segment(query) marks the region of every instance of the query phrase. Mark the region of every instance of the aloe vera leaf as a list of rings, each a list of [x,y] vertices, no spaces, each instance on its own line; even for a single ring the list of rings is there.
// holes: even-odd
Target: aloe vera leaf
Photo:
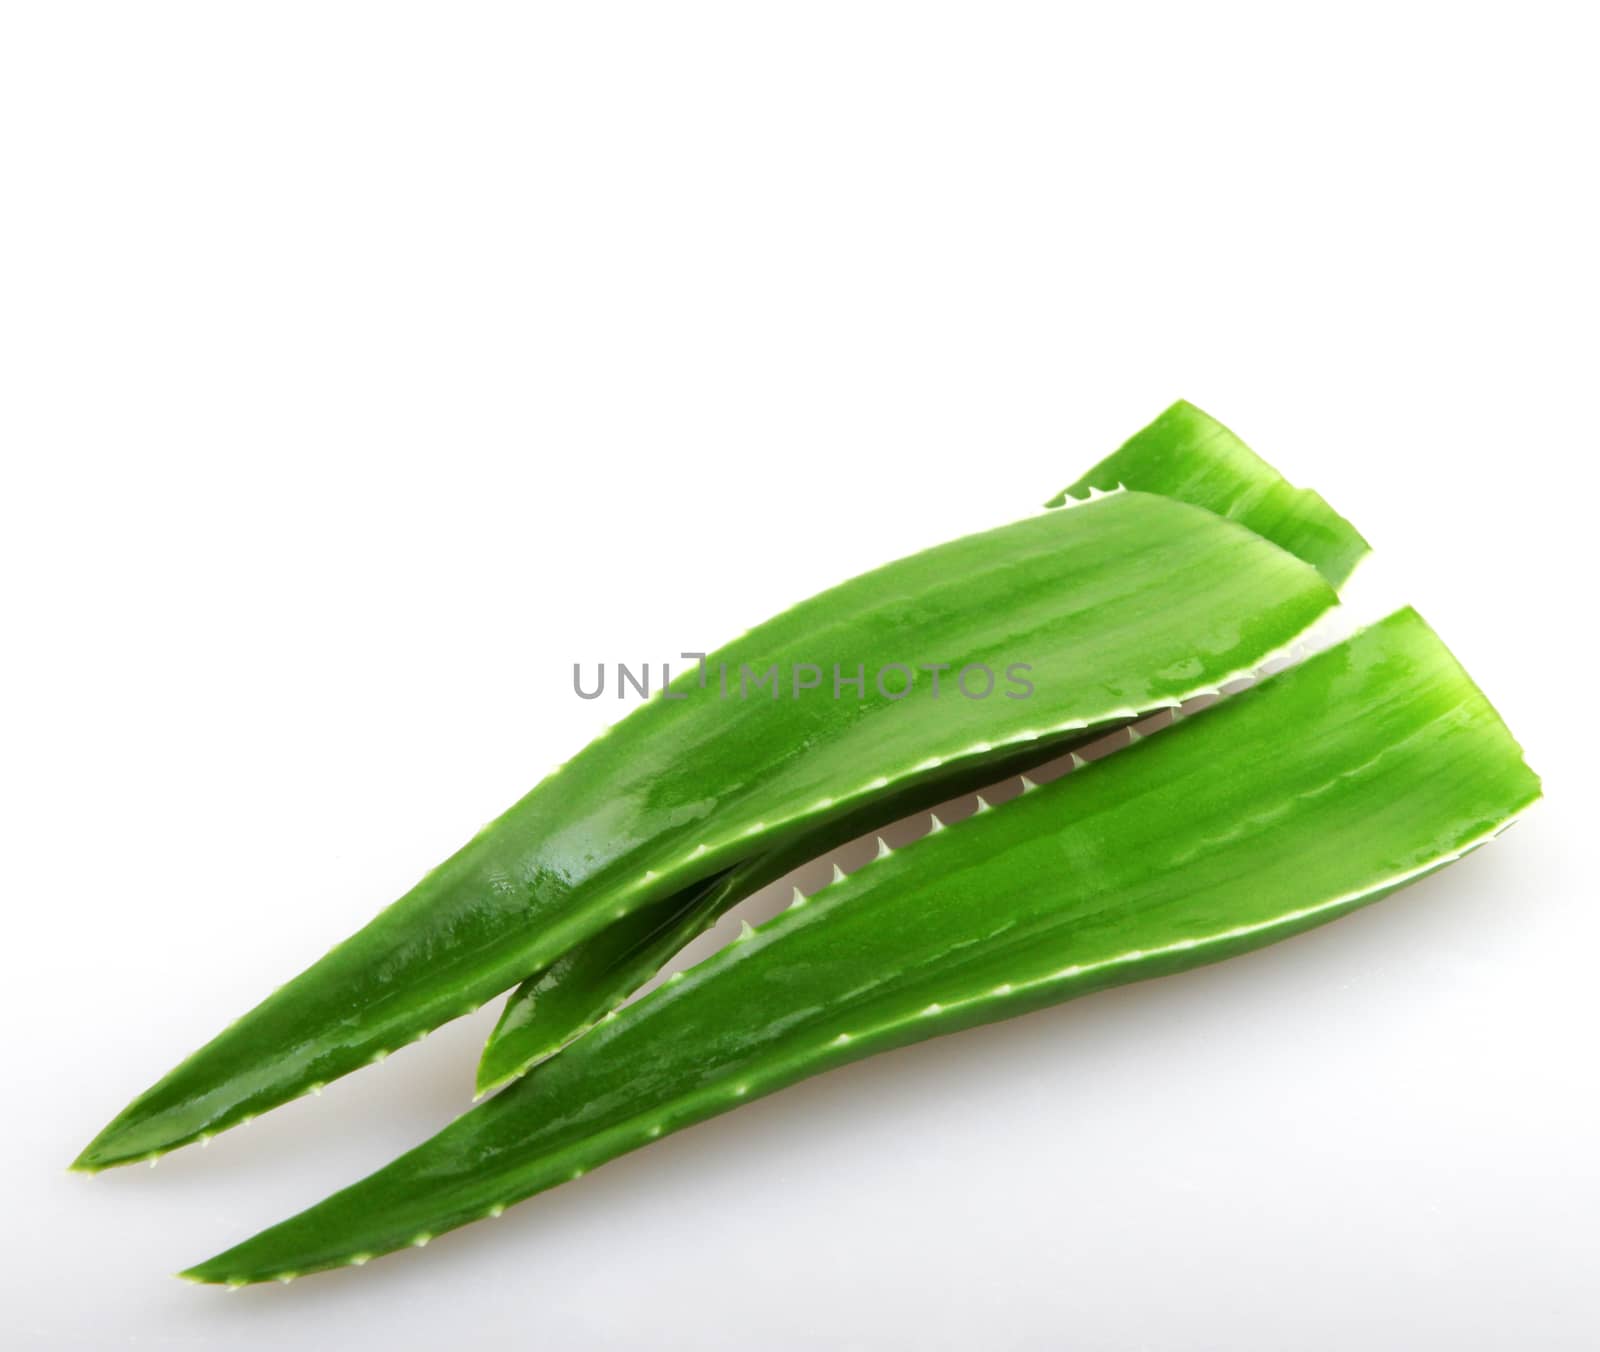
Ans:
[[[1186,401],[1179,401],[1045,505],[1052,508],[1120,486],[1180,499],[1235,520],[1317,567],[1334,587],[1341,587],[1370,547],[1365,539],[1314,490],[1295,488],[1224,425]]]
[[[649,964],[666,960],[680,933],[685,940],[743,894],[726,884],[715,887],[703,879],[666,901],[646,901],[634,910],[621,907],[622,917],[588,939],[579,938],[526,981],[501,1023],[507,1033],[514,1033],[531,1060],[577,1031],[648,976]],[[281,1082],[254,1094],[247,1108],[233,1100],[253,1086],[238,1085],[233,1094],[206,1092],[206,1075],[190,1064],[151,1091],[124,1112],[79,1159],[74,1167],[93,1169],[132,1158],[149,1157],[183,1140],[171,1133],[201,1117],[182,1097],[204,1092],[210,1101],[209,1118],[197,1132],[202,1138],[304,1089],[308,1076],[300,1072],[285,1090]],[[1003,774],[984,775],[978,770],[993,753],[979,751],[967,758],[978,781]],[[321,1067],[323,1079],[348,1071],[351,1056]],[[490,1058],[507,1061],[504,1074],[515,1073],[516,1047],[511,1045]],[[1251,458],[1248,467],[1257,479],[1273,475],[1269,467]],[[1169,480],[1166,485],[1181,500],[1187,486],[1182,480]],[[1193,427],[1197,436],[1210,435],[1203,414]],[[163,1127],[152,1130],[152,1119],[165,1117]],[[1211,480],[1215,481],[1230,472],[1225,465]],[[534,1001],[540,1005],[539,1016],[530,1018]],[[224,1040],[237,1046],[240,1037],[226,1035]],[[709,893],[714,901],[708,908],[702,899]],[[257,1046],[255,1055],[266,1056],[266,1048]],[[665,921],[676,914],[676,928]],[[215,1091],[218,1075],[209,1076]],[[592,941],[596,951],[584,951]],[[816,848],[829,848],[825,839]]]
[[[486,1044],[477,1074],[479,1094],[500,1086],[564,1044],[649,979],[678,950],[746,896],[793,867],[875,827],[1007,776],[1049,756],[1043,750],[1011,767],[978,767],[967,785],[921,793],[856,814],[845,827],[824,829],[784,850],[785,866],[772,871],[759,858],[681,897],[627,917],[572,948],[514,990]],[[1123,486],[1185,501],[1237,520],[1320,569],[1332,586],[1340,587],[1369,547],[1359,532],[1313,491],[1296,489],[1229,430],[1194,405],[1180,400],[1047,505],[1053,508]]]
[[[672,686],[679,699],[652,699],[592,744],[367,925],[211,1041],[123,1110],[72,1166],[87,1171],[148,1158],[225,1129],[390,1053],[523,979],[604,926],[885,793],[995,752],[1177,703],[1249,669],[1310,625],[1336,598],[1314,569],[1244,528],[1193,505],[1129,491],[950,542],[846,582],[761,625],[712,656],[706,689],[687,671]],[[1038,680],[1033,698],[967,699],[951,688],[899,698],[719,698],[719,665],[734,673],[855,660],[870,673],[893,662],[1030,663]]]
[[[523,982],[511,996],[485,1046],[477,1071],[478,1094],[498,1089],[571,1041],[653,977],[667,961],[738,903],[795,868],[874,829],[1037,766],[1100,734],[1077,734],[1031,745],[1019,753],[970,765],[953,774],[878,800],[778,849],[756,855],[706,883],[627,916],[562,954],[550,967]]]
[[[359,1263],[482,1218],[674,1131],[836,1066],[894,1047],[1248,951],[1343,915],[1449,863],[1496,835],[1539,797],[1538,781],[1497,714],[1423,620],[1407,609],[1196,718],[884,857],[822,891],[625,1009],[410,1153],[342,1192],[183,1274],[197,1281],[244,1284]]]

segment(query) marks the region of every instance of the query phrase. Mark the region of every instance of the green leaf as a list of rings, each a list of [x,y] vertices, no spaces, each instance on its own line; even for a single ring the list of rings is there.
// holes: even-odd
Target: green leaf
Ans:
[[[782,614],[714,654],[705,688],[691,671],[674,682],[675,699],[653,699],[592,744],[365,927],[232,1025],[132,1103],[84,1151],[74,1166],[88,1171],[149,1157],[224,1129],[390,1053],[529,976],[613,922],[890,794],[1042,741],[1170,705],[1250,670],[1309,626],[1336,598],[1315,570],[1241,526],[1179,501],[1128,491],[951,542],[849,581]],[[908,698],[885,698],[872,688],[873,673],[892,664],[987,664],[1000,678],[990,698],[963,697],[947,670],[940,699],[922,682]],[[803,662],[865,671],[866,690],[736,697],[741,665],[761,673],[775,662],[787,673]],[[1033,697],[1008,699],[1005,669],[1016,662],[1032,666]],[[733,676],[735,696],[719,697],[721,666]]]
[[[491,1214],[668,1133],[862,1056],[1115,986],[1232,956],[1336,918],[1443,866],[1493,837],[1538,797],[1538,783],[1495,711],[1415,612],[1406,611],[1158,736],[879,859],[619,1013],[427,1142],[367,1179],[184,1274],[194,1280],[235,1284],[293,1277],[406,1247]]]
[[[1223,425],[1186,401],[1178,401],[1116,451],[1050,501],[1049,508],[1120,486],[1184,500],[1239,522],[1317,567],[1334,587],[1341,587],[1370,547],[1357,530],[1312,490],[1295,488]]]

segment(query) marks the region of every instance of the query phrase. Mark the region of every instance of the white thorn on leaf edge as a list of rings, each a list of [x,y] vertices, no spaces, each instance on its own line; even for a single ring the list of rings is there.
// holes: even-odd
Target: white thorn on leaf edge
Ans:
[[[1019,731],[1001,744],[1012,745],[1035,740],[1049,733],[1096,727],[1115,721],[1149,715],[1164,708],[1171,709],[1176,717],[1182,717],[1184,702],[1210,696],[1221,696],[1222,687],[1235,680],[1252,681],[1276,660],[1304,645],[1308,636],[1338,610],[1337,606],[1325,612],[1293,638],[1252,665],[1244,667],[1211,685],[1194,688],[1181,695],[1160,699],[1141,709],[1129,706],[1055,724],[1044,730]],[[1126,491],[1121,485],[1114,489],[1096,493],[1088,499],[1075,499],[1069,495],[1063,507],[1078,505]],[[890,776],[879,775],[855,793],[880,789],[891,783]],[[950,757],[934,757],[913,767],[913,771],[935,768],[944,764]],[[825,796],[806,810],[813,812],[830,809],[838,799]],[[648,870],[634,887],[660,878],[656,870]],[[703,842],[688,856],[690,860],[710,851],[711,846]],[[1024,793],[1039,786],[1025,775],[1022,779]],[[1080,768],[1084,762],[1076,753],[1069,753],[1075,767]],[[992,743],[977,743],[972,750],[987,746],[993,748]],[[1149,735],[1137,733],[1135,740]]]

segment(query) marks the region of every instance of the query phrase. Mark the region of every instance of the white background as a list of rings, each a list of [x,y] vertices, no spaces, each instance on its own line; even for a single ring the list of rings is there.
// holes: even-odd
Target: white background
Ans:
[[[11,4],[0,24],[0,430],[4,624],[4,1342],[23,1347],[693,1347],[1474,1348],[1595,1346],[1600,1315],[1595,872],[1576,861],[1597,832],[1592,702],[1597,335],[1594,34],[1581,6],[894,6]],[[1523,739],[1550,799],[1496,846],[1373,910],[1255,956],[911,1049],[825,1077],[643,1151],[484,1225],[356,1271],[228,1296],[168,1276],[376,1167],[459,1112],[492,1010],[211,1146],[88,1181],[66,1162],[135,1091],[379,908],[618,714],[570,693],[573,661],[654,659],[719,642],[800,596],[894,556],[1026,513],[1180,394],[1221,416],[1296,481],[1316,485],[1375,541],[1383,575],[1438,627]]]

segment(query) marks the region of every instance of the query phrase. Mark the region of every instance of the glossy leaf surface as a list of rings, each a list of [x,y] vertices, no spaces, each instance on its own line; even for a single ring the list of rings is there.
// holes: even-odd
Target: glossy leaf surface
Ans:
[[[689,672],[583,751],[356,934],[255,1008],[137,1099],[80,1155],[75,1167],[90,1170],[143,1159],[226,1128],[383,1056],[522,980],[614,922],[888,794],[1048,738],[1172,704],[1248,670],[1302,631],[1336,599],[1316,570],[1240,525],[1179,501],[1128,491],[951,542],[839,585],[754,629],[710,658],[707,673]],[[721,673],[778,671],[783,682],[804,662],[867,673],[864,694],[755,689],[721,698]],[[1013,662],[1030,665],[1033,697],[966,698],[953,686],[956,667],[985,663],[1000,679]],[[872,689],[873,673],[892,664],[952,663],[938,699],[924,683],[900,700]]]
[[[184,1274],[196,1280],[237,1284],[290,1277],[421,1243],[555,1185],[663,1135],[850,1060],[1141,978],[1163,975],[1253,949],[1340,916],[1448,863],[1492,837],[1538,797],[1538,783],[1496,713],[1427,626],[1408,610],[1195,718],[1012,801],[879,859],[627,1008],[417,1149],[358,1184]]]
[[[1342,586],[1369,548],[1365,539],[1314,490],[1295,488],[1227,428],[1188,402],[1178,401],[1116,451],[1050,501],[1051,508],[1120,486],[1162,494],[1198,505],[1243,524],[1317,567],[1334,587]]]

